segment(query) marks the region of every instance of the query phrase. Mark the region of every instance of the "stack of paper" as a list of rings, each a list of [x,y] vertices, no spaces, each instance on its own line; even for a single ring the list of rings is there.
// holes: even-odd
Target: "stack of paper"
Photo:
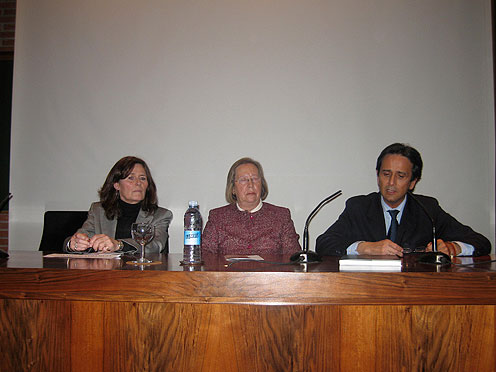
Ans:
[[[53,258],[81,258],[102,259],[108,259],[119,258],[123,254],[120,252],[104,252],[82,253],[74,252],[72,253],[54,253],[45,255],[44,257]]]
[[[373,256],[357,255],[355,256],[344,256],[340,258],[339,263],[339,267],[340,271],[384,271],[389,272],[393,271],[400,272],[402,263],[401,258],[394,256]]]
[[[264,260],[261,256],[257,255],[225,255],[225,259],[229,262],[242,261],[264,261]]]

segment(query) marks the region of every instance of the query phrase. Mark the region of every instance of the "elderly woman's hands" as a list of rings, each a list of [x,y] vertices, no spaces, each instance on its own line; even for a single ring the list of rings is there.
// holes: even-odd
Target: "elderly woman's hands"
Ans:
[[[95,251],[110,252],[115,251],[119,249],[119,241],[111,238],[107,235],[103,234],[98,234],[90,238],[84,233],[77,233],[72,236],[70,240],[70,244],[69,248],[73,251],[84,251],[92,247]]]

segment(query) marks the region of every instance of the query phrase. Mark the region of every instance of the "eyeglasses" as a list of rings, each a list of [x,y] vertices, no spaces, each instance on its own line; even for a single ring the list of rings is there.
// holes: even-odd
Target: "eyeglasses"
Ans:
[[[250,177],[242,177],[235,181],[236,182],[237,182],[241,185],[245,186],[246,185],[251,181],[252,183],[256,183],[260,182],[261,178],[257,176],[254,176]]]

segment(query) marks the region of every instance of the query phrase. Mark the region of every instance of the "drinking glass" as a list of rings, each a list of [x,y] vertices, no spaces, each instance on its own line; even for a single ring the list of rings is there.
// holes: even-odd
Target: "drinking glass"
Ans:
[[[138,244],[140,244],[141,249],[141,253],[140,258],[135,261],[132,261],[132,263],[139,264],[144,264],[153,262],[144,257],[145,251],[145,245],[147,244],[154,238],[155,228],[153,225],[146,223],[133,223],[131,227],[131,231],[132,237]]]

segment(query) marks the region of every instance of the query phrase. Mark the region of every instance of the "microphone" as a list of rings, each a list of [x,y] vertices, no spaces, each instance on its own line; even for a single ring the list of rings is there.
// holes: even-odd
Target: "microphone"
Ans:
[[[429,263],[439,265],[447,265],[451,263],[450,257],[446,254],[438,251],[437,246],[437,240],[436,233],[435,222],[433,218],[429,213],[423,204],[415,197],[411,191],[408,191],[408,195],[422,210],[426,214],[430,221],[432,226],[432,252],[427,252],[421,256],[418,260],[418,262],[425,263]]]
[[[3,209],[5,206],[13,196],[12,192],[11,194],[10,192],[0,203],[0,211],[3,210]]]
[[[303,247],[302,251],[296,252],[290,257],[290,261],[294,262],[305,263],[317,262],[321,261],[321,257],[315,252],[309,251],[308,246],[308,240],[309,238],[308,229],[310,222],[313,218],[320,210],[324,205],[339,197],[342,193],[341,189],[333,194],[326,198],[318,204],[316,208],[311,212],[307,219],[305,223],[303,237]]]
[[[13,196],[13,194],[9,193],[0,203],[0,211],[2,210]],[[9,254],[5,251],[1,249],[0,250],[0,259],[9,257]]]

